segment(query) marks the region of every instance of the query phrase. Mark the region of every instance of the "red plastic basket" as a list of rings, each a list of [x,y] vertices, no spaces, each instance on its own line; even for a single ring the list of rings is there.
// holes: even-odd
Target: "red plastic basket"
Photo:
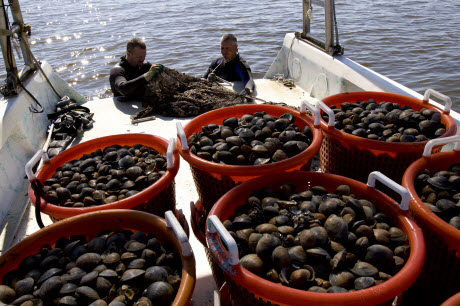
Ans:
[[[174,150],[172,160],[165,174],[156,182],[140,192],[128,198],[107,204],[95,206],[78,208],[72,208],[55,205],[48,203],[43,199],[41,199],[41,212],[48,214],[54,222],[73,216],[89,212],[111,209],[131,209],[143,211],[162,216],[169,210],[175,211],[175,185],[174,180],[179,168],[179,154]],[[57,168],[72,160],[80,159],[84,154],[88,154],[115,144],[133,146],[131,145],[140,144],[151,147],[161,153],[166,153],[168,148],[168,141],[160,137],[146,134],[120,134],[94,139],[77,145],[66,150],[54,157],[48,162],[44,163],[43,167],[37,172],[36,177],[42,183],[53,176]],[[28,193],[31,200],[35,205],[36,199],[32,187],[29,185]],[[172,140],[170,151],[174,148],[175,143]]]
[[[240,305],[365,305],[374,305],[382,303],[389,303],[407,289],[416,279],[422,268],[425,256],[425,249],[422,231],[411,218],[408,212],[400,209],[391,198],[374,188],[355,180],[331,174],[298,171],[300,172],[285,173],[274,176],[257,178],[236,187],[226,194],[215,204],[208,217],[206,235],[207,241],[213,256],[225,273],[225,277],[233,304]],[[339,185],[346,184],[350,186],[351,192],[358,198],[366,198],[385,214],[395,225],[405,232],[409,239],[411,254],[404,267],[390,279],[377,286],[353,292],[341,293],[319,293],[304,291],[276,284],[260,277],[241,267],[238,261],[238,253],[229,254],[222,243],[217,233],[210,233],[210,219],[216,217],[222,221],[231,217],[234,213],[236,208],[246,203],[246,199],[252,195],[254,191],[264,187],[274,189],[285,183],[292,183],[300,190],[309,189],[313,186],[318,185],[325,187],[329,192],[334,191]]]
[[[205,228],[206,218],[205,213],[200,201],[198,201],[195,203],[191,202],[190,204],[191,212],[190,221],[193,233],[199,242],[203,245],[209,265],[210,265],[213,277],[216,283],[217,288],[220,288],[224,285],[225,281],[224,273],[212,256],[210,249],[207,246],[205,233],[203,229]]]
[[[196,280],[195,260],[193,254],[186,256],[182,256],[182,248],[181,244],[171,229],[167,227],[165,219],[144,212],[127,210],[108,210],[84,214],[66,219],[48,226],[38,231],[27,237],[4,253],[0,258],[0,283],[5,274],[13,270],[18,268],[20,262],[28,256],[39,253],[42,246],[47,244],[53,247],[61,237],[69,237],[73,235],[82,235],[86,237],[88,241],[101,232],[106,230],[115,231],[127,229],[131,230],[135,232],[140,231],[147,233],[153,233],[161,241],[170,245],[174,253],[180,256],[182,264],[181,284],[172,305],[189,305],[193,292]]]
[[[320,153],[321,167],[321,172],[331,173],[341,175],[365,182],[370,172],[375,171],[380,171],[396,182],[400,183],[404,172],[410,164],[420,157],[427,142],[405,143],[394,143],[372,140],[352,135],[336,129],[325,122],[321,120],[321,126],[324,138]],[[391,93],[375,92],[352,92],[330,96],[322,100],[327,107],[334,106],[340,107],[340,103],[347,102],[354,103],[360,100],[366,101],[372,99],[378,103],[383,101],[397,103],[403,106],[409,105],[413,110],[419,111],[423,108],[432,109],[442,113],[441,121],[446,127],[446,132],[440,137],[445,137],[455,135],[457,127],[454,120],[449,114],[450,110],[450,106],[446,107],[446,111],[443,111],[436,107],[428,103],[428,98],[421,100],[406,96]],[[439,146],[436,150],[440,150]]]
[[[414,186],[414,182],[417,175],[427,168],[432,173],[443,170],[447,170],[449,166],[455,163],[460,163],[460,147],[451,152],[444,152],[431,155],[429,143],[423,157],[414,162],[406,171],[404,175],[402,184],[411,193],[411,198],[410,211],[416,221],[423,231],[427,247],[426,263],[419,278],[410,291],[415,297],[419,296],[419,292],[424,292],[421,302],[425,302],[433,304],[439,304],[454,294],[460,291],[460,230],[456,229],[438,217],[425,206],[417,194]],[[455,141],[460,142],[460,136],[455,136],[444,139],[444,143]]]
[[[216,201],[226,192],[241,183],[256,177],[282,172],[286,172],[300,170],[309,170],[311,165],[311,160],[319,151],[322,140],[321,132],[319,126],[314,126],[313,120],[309,117],[291,109],[282,106],[253,104],[255,105],[241,105],[224,108],[208,112],[193,119],[184,128],[184,136],[177,139],[179,153],[190,165],[194,181],[202,204],[206,212],[210,210]],[[273,116],[278,117],[287,112],[293,113],[295,117],[295,124],[301,129],[308,125],[311,128],[313,135],[312,143],[307,149],[297,155],[282,161],[265,165],[249,166],[226,165],[216,163],[202,159],[193,154],[184,146],[188,137],[197,132],[201,131],[202,127],[211,123],[220,124],[229,117],[241,117],[246,114],[251,113],[260,112],[264,111]]]

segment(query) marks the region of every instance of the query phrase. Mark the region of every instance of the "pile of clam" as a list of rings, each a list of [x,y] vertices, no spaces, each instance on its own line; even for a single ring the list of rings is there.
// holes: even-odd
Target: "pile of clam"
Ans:
[[[239,118],[234,117],[228,118],[223,121],[223,125],[211,124],[202,127],[202,131],[192,134],[188,139],[188,144],[190,148],[190,152],[201,158],[218,163],[237,165],[258,165],[281,161],[297,154],[303,151],[311,144],[312,138],[312,132],[307,125],[302,131],[295,123],[295,116],[291,113],[285,113],[278,118],[264,112],[257,112],[253,114],[246,114]]]
[[[340,109],[334,105],[330,106],[335,115],[335,128],[345,132],[356,136],[374,140],[390,142],[419,142],[424,141],[438,137],[445,133],[445,126],[441,122],[441,113],[426,108],[416,111],[407,105],[402,107],[399,103],[385,102],[376,103],[372,98],[367,101],[358,101],[354,103],[345,102],[340,105]],[[322,116],[324,120],[328,121],[328,116],[325,112]]]
[[[55,248],[46,245],[41,248],[40,252],[24,259],[19,265],[17,269],[9,272],[3,277],[0,287],[0,301],[6,304],[19,305],[120,305],[169,305],[174,299],[180,284],[181,262],[179,257],[170,252],[167,246],[162,244],[153,235],[140,232],[134,233],[128,230],[116,232],[104,233],[89,241],[81,236],[73,236],[69,239],[63,238],[57,241]]]
[[[56,169],[56,173],[52,177],[44,182],[44,199],[49,203],[69,207],[84,207],[111,203],[134,195],[156,182],[166,172],[167,167],[165,154],[160,154],[155,149],[139,144],[132,146],[113,145],[96,151],[90,154],[86,154],[79,160],[73,160]]]
[[[426,169],[415,178],[414,185],[417,194],[423,203],[434,213],[439,217],[454,227],[460,230],[460,164],[453,164],[446,170],[433,173]]]
[[[332,193],[328,193],[323,186],[313,186],[310,190],[296,191],[292,184],[284,184],[277,190],[262,189],[247,199],[247,203],[237,208],[234,217],[223,223],[238,243],[240,254],[240,264],[248,270],[270,281],[287,286],[315,292],[328,293],[337,293],[360,290],[377,285],[387,280],[397,273],[407,261],[410,251],[406,234],[398,228],[393,226],[387,216],[381,212],[368,200],[355,198],[351,193],[349,185],[341,185]]]

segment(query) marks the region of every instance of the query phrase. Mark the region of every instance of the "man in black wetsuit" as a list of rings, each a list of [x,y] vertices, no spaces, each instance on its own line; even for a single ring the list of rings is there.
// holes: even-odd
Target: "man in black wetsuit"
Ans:
[[[121,57],[120,62],[115,65],[111,70],[109,79],[113,95],[116,97],[123,96],[129,99],[142,100],[145,89],[145,85],[163,71],[164,67],[160,64],[151,64],[145,60],[146,54],[146,45],[140,38],[133,38],[128,41],[126,55]]]
[[[252,76],[251,70],[247,62],[239,55],[238,50],[237,37],[232,34],[224,34],[221,39],[221,53],[223,57],[217,59],[212,62],[207,71],[203,77],[211,81],[219,81],[220,78],[230,82],[237,81],[242,81],[245,86],[245,91],[249,96],[254,94],[255,85]]]

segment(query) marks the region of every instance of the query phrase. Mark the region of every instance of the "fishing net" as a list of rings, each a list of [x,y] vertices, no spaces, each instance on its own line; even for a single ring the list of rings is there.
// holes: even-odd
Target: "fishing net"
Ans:
[[[169,117],[187,117],[196,116],[214,109],[246,103],[245,96],[225,88],[217,83],[191,76],[181,73],[176,70],[165,67],[163,72],[148,84],[144,96],[144,105],[145,109],[132,116],[132,119],[137,119],[157,114]]]

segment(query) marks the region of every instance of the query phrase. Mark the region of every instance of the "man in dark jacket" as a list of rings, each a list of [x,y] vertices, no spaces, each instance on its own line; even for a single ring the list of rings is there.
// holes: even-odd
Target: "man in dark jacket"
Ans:
[[[207,71],[203,77],[211,81],[219,81],[220,78],[230,82],[237,81],[242,81],[245,86],[246,94],[253,95],[255,86],[252,76],[251,70],[247,62],[239,55],[238,50],[237,37],[232,34],[224,34],[221,39],[221,53],[223,57],[217,59],[212,62]]]
[[[145,60],[146,54],[146,45],[140,38],[133,38],[128,41],[126,55],[121,57],[120,62],[115,65],[111,70],[109,79],[113,95],[116,97],[123,96],[130,99],[143,99],[145,89],[145,85],[163,71],[164,67],[160,64],[151,64]]]

